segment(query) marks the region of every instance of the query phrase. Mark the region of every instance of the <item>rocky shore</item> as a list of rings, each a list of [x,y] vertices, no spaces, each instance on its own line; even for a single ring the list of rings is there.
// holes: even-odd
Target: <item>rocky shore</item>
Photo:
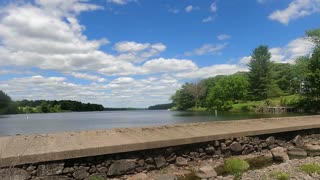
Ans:
[[[289,174],[292,179],[320,179],[318,175],[308,175],[297,169],[304,163],[314,162],[320,164],[320,145],[320,138],[319,129],[312,130],[292,132],[251,137],[239,137],[235,138],[218,140],[204,143],[194,144],[165,148],[117,154],[65,160],[65,161],[43,163],[4,168],[0,170],[0,179],[5,180],[74,180],[93,180],[114,179],[129,179],[133,180],[144,179],[168,180],[173,179],[184,179],[191,174],[196,179],[233,179],[232,175],[225,174],[222,170],[225,159],[231,156],[236,156],[249,162],[252,169],[243,174],[243,179],[258,179],[269,178],[267,175],[276,170],[280,170]]]

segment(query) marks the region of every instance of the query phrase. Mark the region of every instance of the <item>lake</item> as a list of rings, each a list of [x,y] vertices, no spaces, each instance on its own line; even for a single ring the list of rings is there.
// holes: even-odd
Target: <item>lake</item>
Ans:
[[[36,114],[0,115],[0,136],[22,134],[47,133],[71,131],[89,130],[98,129],[120,128],[135,127],[152,126],[174,124],[182,123],[201,122],[235,120],[274,117],[282,117],[303,115],[307,114],[296,114],[292,113],[278,114],[271,114],[227,113],[218,113],[218,117],[216,118],[214,113],[184,112],[175,111],[157,110],[152,111],[146,110],[141,110],[137,111],[113,111],[91,112],[72,112],[58,113]]]

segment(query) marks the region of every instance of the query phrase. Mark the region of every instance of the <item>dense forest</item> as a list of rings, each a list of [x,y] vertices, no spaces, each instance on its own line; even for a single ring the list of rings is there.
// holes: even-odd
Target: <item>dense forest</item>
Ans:
[[[215,109],[223,111],[256,111],[262,107],[279,106],[284,106],[316,111],[320,110],[320,29],[312,30],[306,32],[307,38],[315,43],[316,45],[311,57],[300,57],[295,60],[295,63],[276,63],[271,61],[271,54],[269,51],[268,46],[262,45],[254,49],[252,53],[250,62],[248,64],[249,72],[240,72],[230,75],[222,75],[204,79],[198,82],[186,83],[171,97],[174,105],[172,109],[177,110],[210,111]]]
[[[98,104],[82,103],[77,101],[65,100],[56,101],[56,100],[51,101],[45,100],[36,100],[34,101],[30,100],[14,101],[6,94],[2,91],[0,91],[0,114],[8,114],[29,113],[50,113],[54,112],[75,111],[103,111],[104,107],[103,106]]]
[[[166,104],[159,104],[148,107],[148,110],[167,110],[172,108],[173,107],[173,103],[170,103]]]

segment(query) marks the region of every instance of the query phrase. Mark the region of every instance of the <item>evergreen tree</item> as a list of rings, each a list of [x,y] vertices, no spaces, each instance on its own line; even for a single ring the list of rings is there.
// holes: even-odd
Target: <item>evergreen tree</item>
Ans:
[[[271,55],[269,51],[267,46],[262,46],[262,45],[254,49],[253,53],[251,57],[252,57],[248,65],[249,67],[249,75],[248,73],[249,81],[249,88],[251,99],[257,100],[261,100],[266,99],[270,96],[272,96],[272,89],[274,85],[272,82],[271,73]]]

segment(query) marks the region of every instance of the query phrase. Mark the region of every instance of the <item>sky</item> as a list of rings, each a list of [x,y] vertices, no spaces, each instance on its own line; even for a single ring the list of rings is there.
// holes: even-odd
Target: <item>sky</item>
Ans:
[[[319,28],[320,0],[234,0],[230,1],[216,0],[99,0],[0,0],[0,89],[11,96],[13,100],[30,99],[60,100],[65,99],[101,104],[107,107],[147,107],[151,105],[170,102],[170,96],[186,82],[196,82],[202,79],[219,75],[226,75],[241,71],[248,71],[247,64],[253,49],[260,45],[268,45],[272,56],[271,60],[278,63],[293,63],[298,56],[309,56],[315,46],[305,36],[305,31],[310,29]]]

